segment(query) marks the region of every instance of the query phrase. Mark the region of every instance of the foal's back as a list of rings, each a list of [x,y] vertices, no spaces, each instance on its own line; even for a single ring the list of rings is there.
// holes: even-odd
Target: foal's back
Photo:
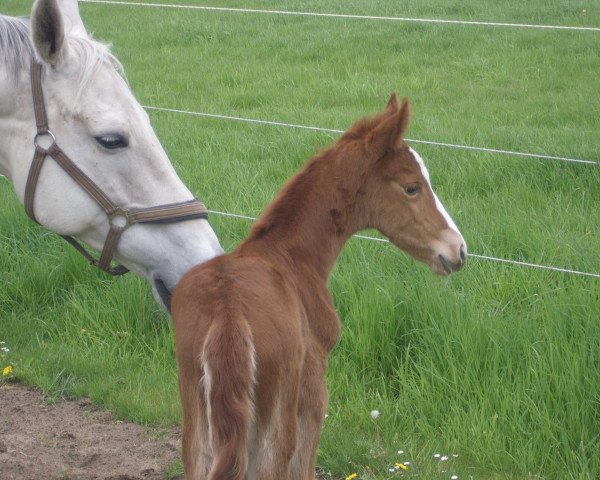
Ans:
[[[299,330],[301,322],[302,310],[298,299],[294,273],[268,258],[252,255],[241,254],[238,249],[232,252],[216,258],[190,271],[184,278],[174,300],[177,310],[173,316],[176,337],[179,332],[195,333],[177,340],[180,350],[193,356],[190,360],[200,358],[203,346],[210,331],[227,326],[232,327],[242,321],[248,325],[253,337],[257,357],[261,358],[261,372],[270,355],[276,349],[285,352],[301,337]],[[194,369],[200,369],[199,362],[193,361]]]
[[[183,456],[188,477],[194,479],[210,479],[232,478],[247,479],[242,471],[239,477],[227,476],[249,461],[248,470],[261,479],[285,479],[296,444],[288,440],[295,437],[295,426],[281,418],[297,409],[297,392],[301,365],[305,350],[303,330],[303,314],[292,272],[268,256],[240,253],[239,249],[217,258],[188,273],[174,297],[174,325],[179,373],[180,394],[184,408],[184,443]],[[283,446],[284,452],[274,459],[268,446],[271,441]],[[240,435],[249,426],[251,430]],[[248,435],[252,440],[246,445]]]

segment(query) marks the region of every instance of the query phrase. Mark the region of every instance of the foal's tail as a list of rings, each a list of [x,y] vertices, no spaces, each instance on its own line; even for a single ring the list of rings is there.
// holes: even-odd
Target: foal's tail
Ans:
[[[204,380],[210,441],[213,454],[213,461],[208,480],[246,480],[248,464],[248,433],[253,414],[253,392],[255,380],[255,352],[250,327],[244,318],[227,318],[227,321],[217,320],[211,326],[203,347],[202,360],[204,371]]]

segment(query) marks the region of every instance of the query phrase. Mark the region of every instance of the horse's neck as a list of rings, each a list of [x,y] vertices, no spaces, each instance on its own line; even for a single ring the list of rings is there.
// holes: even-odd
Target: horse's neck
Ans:
[[[30,94],[28,68],[32,52],[28,39],[28,26],[26,22],[15,18],[0,15],[0,139],[0,172],[10,177],[15,167],[10,163],[20,160],[24,153],[18,146],[28,128],[35,127],[29,122],[33,115],[33,109]]]
[[[346,181],[336,172],[330,158],[325,160],[311,161],[307,167],[289,181],[259,219],[248,238],[239,249],[259,249],[261,254],[279,258],[286,262],[291,262],[296,269],[309,269],[316,272],[325,282],[346,240],[360,227],[348,213],[354,209],[348,200]]]
[[[3,138],[0,142],[0,175],[6,176],[10,176],[9,161],[10,157],[9,148],[9,140],[10,116],[8,103],[10,98],[8,83],[5,78],[4,72],[2,72],[0,66],[0,138]]]
[[[25,81],[16,82],[5,74],[0,66],[0,139],[0,173],[12,179],[15,170],[18,166],[15,162],[23,163],[26,159],[22,158],[24,154],[19,147],[20,140],[26,132],[31,131],[33,136],[35,132],[35,122],[33,118],[33,108],[30,96],[29,84]]]

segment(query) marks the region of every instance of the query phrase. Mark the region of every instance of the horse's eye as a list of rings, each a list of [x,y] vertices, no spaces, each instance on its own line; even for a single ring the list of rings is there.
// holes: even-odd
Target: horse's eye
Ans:
[[[418,194],[421,190],[421,186],[416,184],[413,184],[409,185],[403,186],[406,193],[410,196],[414,196]]]
[[[103,147],[107,149],[113,149],[124,148],[128,146],[128,142],[126,138],[118,134],[108,134],[106,135],[102,135],[95,138],[98,143]]]

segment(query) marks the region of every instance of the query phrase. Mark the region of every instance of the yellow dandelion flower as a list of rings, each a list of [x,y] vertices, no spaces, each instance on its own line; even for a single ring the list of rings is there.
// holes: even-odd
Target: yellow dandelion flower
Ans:
[[[3,376],[7,376],[11,374],[13,371],[13,367],[9,365],[3,369]]]
[[[406,464],[396,463],[395,466],[397,468],[405,471],[408,470],[408,466],[404,465]]]
[[[345,480],[354,480],[358,475],[355,473],[353,473],[348,476],[347,476]]]

